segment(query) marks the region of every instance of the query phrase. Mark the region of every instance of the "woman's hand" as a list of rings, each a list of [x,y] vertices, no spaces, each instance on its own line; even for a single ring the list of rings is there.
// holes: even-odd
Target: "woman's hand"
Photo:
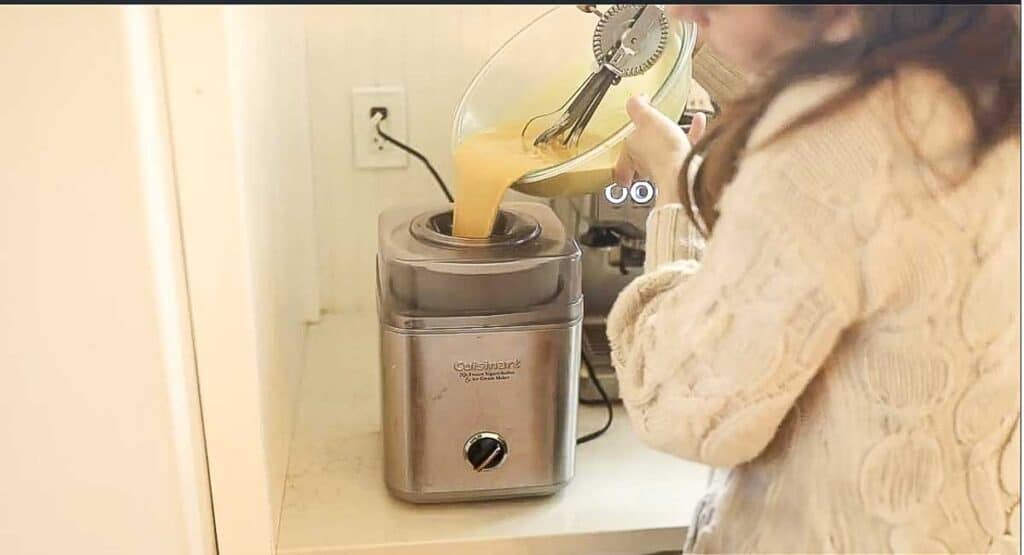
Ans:
[[[657,206],[681,202],[677,185],[682,165],[694,142],[702,135],[706,124],[706,117],[702,114],[695,115],[689,136],[673,121],[653,107],[645,95],[629,98],[626,106],[627,112],[636,127],[632,134],[624,141],[624,146],[614,170],[615,183],[627,187],[636,179],[650,179],[657,185],[659,190]]]

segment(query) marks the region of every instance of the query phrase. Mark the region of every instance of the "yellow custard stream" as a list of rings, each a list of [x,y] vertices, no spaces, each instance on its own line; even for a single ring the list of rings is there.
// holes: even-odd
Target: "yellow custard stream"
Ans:
[[[511,125],[499,129],[489,130],[470,136],[456,148],[454,159],[458,187],[455,199],[453,234],[458,237],[469,238],[485,238],[490,236],[501,200],[508,188],[523,175],[534,170],[555,165],[571,158],[579,150],[553,147],[534,147],[531,139],[521,136],[521,125]]]

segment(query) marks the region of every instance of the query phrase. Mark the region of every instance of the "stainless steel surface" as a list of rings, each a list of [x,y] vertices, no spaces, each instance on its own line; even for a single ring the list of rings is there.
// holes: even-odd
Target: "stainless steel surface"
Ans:
[[[607,315],[621,290],[643,272],[639,266],[627,267],[624,274],[619,266],[620,246],[602,247],[581,246],[582,252],[582,288],[584,292],[585,304],[585,315],[590,316],[595,315],[603,317]]]
[[[610,347],[607,337],[606,320],[603,316],[593,316],[584,320],[582,338],[582,349],[586,356],[597,379],[610,399],[620,399],[619,390],[616,373],[611,362]],[[579,395],[580,399],[585,402],[597,402],[602,400],[600,394],[585,372],[581,372],[580,378]]]
[[[637,76],[649,70],[664,52],[669,32],[669,23],[666,15],[662,9],[655,5],[619,4],[611,7],[602,15],[596,26],[593,41],[593,52],[597,61],[609,64],[622,76]]]
[[[591,211],[587,219],[591,222],[601,224],[628,223],[638,230],[642,237],[646,224],[646,220],[657,197],[657,188],[654,184],[644,181],[639,181],[626,188],[610,182],[602,191],[600,195],[594,195],[591,204]],[[643,191],[647,195],[644,202],[637,200],[640,196],[638,189]]]
[[[563,326],[449,333],[409,333],[384,327],[381,333],[383,423],[385,432],[384,459],[388,487],[400,498],[422,502],[466,500],[552,493],[573,478],[581,324],[579,320]],[[465,458],[465,443],[476,435],[487,432],[500,434],[509,447],[501,467],[480,473]]]
[[[579,237],[582,256],[582,288],[585,300],[585,315],[580,346],[596,376],[611,399],[619,399],[619,388],[610,356],[605,324],[608,313],[621,290],[643,272],[644,250],[646,220],[656,199],[657,189],[654,183],[640,182],[628,189],[609,182],[600,193],[568,199],[556,199],[552,204],[567,230]],[[580,399],[584,401],[600,401],[601,397],[587,375],[582,372],[578,378]],[[642,190],[635,193],[630,190],[638,185]]]
[[[385,477],[389,489],[396,497],[417,502],[462,501],[554,493],[572,478],[583,306],[580,279],[580,250],[550,209],[542,204],[506,204],[490,239],[468,242],[450,237],[450,208],[400,209],[382,214],[378,263],[378,308],[380,317],[382,401]]]
[[[619,391],[617,379],[611,359],[606,327],[607,316],[619,293],[625,287],[634,279],[642,273],[642,259],[639,266],[626,267],[624,273],[620,261],[622,247],[583,247],[583,288],[586,301],[586,307],[581,348],[595,375],[611,400],[619,400]],[[586,374],[580,376],[580,399],[587,402],[601,401],[601,396],[595,387]]]
[[[665,50],[670,31],[668,19],[663,10],[655,5],[616,4],[602,14],[595,28],[592,40],[594,56],[599,66],[570,97],[561,110],[565,109],[560,118],[551,126],[537,136],[533,144],[538,145],[556,142],[568,147],[576,146],[581,135],[610,87],[618,84],[622,78],[640,75],[652,67]],[[528,121],[523,129],[524,135],[531,123],[539,118],[551,114],[543,114]]]

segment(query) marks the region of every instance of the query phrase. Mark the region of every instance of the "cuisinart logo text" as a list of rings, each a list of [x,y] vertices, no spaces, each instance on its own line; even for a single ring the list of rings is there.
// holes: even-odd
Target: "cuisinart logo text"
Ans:
[[[509,360],[485,361],[457,361],[453,364],[453,368],[461,379],[466,383],[502,381],[510,380],[521,366],[519,358]]]
[[[469,362],[463,361],[456,361],[453,366],[456,371],[475,371],[496,370],[519,369],[521,365],[520,359],[512,360],[490,361],[473,361]]]

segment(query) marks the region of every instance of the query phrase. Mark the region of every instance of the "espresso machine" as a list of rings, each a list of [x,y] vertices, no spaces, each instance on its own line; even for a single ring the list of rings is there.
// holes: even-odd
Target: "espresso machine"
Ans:
[[[615,371],[612,365],[606,327],[608,313],[621,290],[643,272],[646,220],[654,206],[659,186],[675,187],[677,184],[657,184],[647,181],[638,181],[627,187],[614,183],[609,176],[606,185],[597,192],[578,196],[554,198],[551,203],[566,229],[578,239],[582,254],[582,289],[586,302],[582,330],[582,355],[610,399],[619,399],[619,391]],[[689,101],[679,122],[683,130],[688,132],[695,116],[703,112],[710,122],[716,109],[707,95],[699,86],[693,86]],[[593,382],[585,373],[580,373],[580,401],[597,403],[602,399]],[[687,241],[698,251],[703,248],[703,239],[694,227],[689,227]]]

